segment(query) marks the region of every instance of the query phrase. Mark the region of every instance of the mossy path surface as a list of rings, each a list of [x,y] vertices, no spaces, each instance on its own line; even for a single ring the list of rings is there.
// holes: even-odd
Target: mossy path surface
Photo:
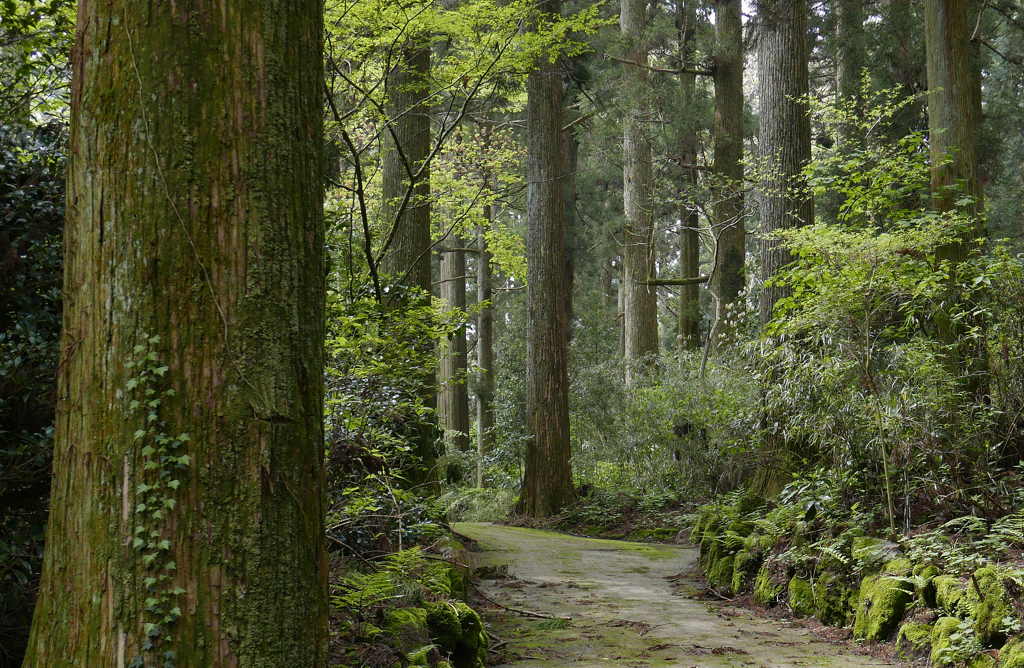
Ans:
[[[543,531],[483,524],[458,524],[455,529],[479,542],[480,551],[470,555],[472,567],[507,565],[509,578],[483,579],[477,586],[483,595],[504,606],[572,619],[569,627],[558,629],[548,620],[524,616],[484,603],[480,606],[490,631],[507,642],[505,654],[518,668],[566,666],[591,667],[696,667],[749,666],[771,668],[805,668],[881,666],[881,661],[814,640],[806,630],[755,618],[748,612],[721,602],[695,600],[685,595],[696,588],[687,578],[697,559],[697,550],[689,548],[580,538]]]

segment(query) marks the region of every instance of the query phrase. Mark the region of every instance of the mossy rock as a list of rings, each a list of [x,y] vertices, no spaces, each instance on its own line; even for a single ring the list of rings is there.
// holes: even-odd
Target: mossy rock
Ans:
[[[722,540],[725,552],[729,554],[734,554],[743,549],[745,536],[732,530],[727,530],[723,535]]]
[[[649,529],[637,529],[628,534],[628,540],[638,542],[651,537],[654,532]]]
[[[661,541],[666,541],[674,539],[678,532],[674,529],[668,528],[658,528],[652,532],[651,536],[654,540]]]
[[[778,598],[782,592],[786,589],[786,585],[775,580],[772,576],[767,564],[763,564],[759,570],[755,580],[754,591],[755,602],[766,607],[772,607],[778,603]]]
[[[760,537],[758,544],[758,548],[762,551],[767,553],[775,547],[781,539],[781,536],[765,535]]]
[[[1016,636],[1009,640],[1000,651],[999,656],[1000,668],[1024,668],[1024,636]]]
[[[813,589],[809,581],[803,578],[795,576],[790,579],[788,587],[789,601],[790,607],[795,615],[799,617],[808,617],[813,616],[815,611],[814,602],[814,594]]]
[[[841,578],[833,573],[827,571],[819,573],[813,584],[814,602],[817,617],[823,624],[840,627],[846,625],[849,620],[849,588],[845,586]]]
[[[481,619],[477,612],[464,603],[458,602],[454,604],[461,627],[461,638],[451,655],[451,660],[455,668],[482,668],[486,667],[487,652],[489,641]]]
[[[377,636],[383,633],[382,629],[370,623],[362,623],[357,626],[355,636],[356,640],[362,642],[370,642]]]
[[[427,645],[407,654],[407,658],[409,662],[409,666],[422,667],[430,667],[433,661],[437,659],[439,653],[435,645]]]
[[[754,529],[754,523],[748,522],[739,519],[735,519],[729,524],[727,528],[728,531],[735,533],[744,538],[750,535]]]
[[[716,550],[719,544],[718,535],[718,531],[710,528],[703,532],[699,542],[700,553],[700,560],[706,563],[711,556],[712,552]]]
[[[940,569],[933,565],[925,565],[919,564],[914,567],[913,571],[915,590],[917,594],[926,607],[936,607],[936,589],[934,579],[941,574]]]
[[[733,579],[734,561],[734,556],[730,555],[721,558],[710,564],[707,573],[708,579],[715,587],[730,587]]]
[[[997,664],[996,660],[993,657],[986,653],[982,653],[971,658],[966,664],[966,668],[996,668]]]
[[[903,658],[909,660],[921,658],[930,652],[933,626],[929,624],[914,622],[909,622],[901,626],[897,638],[897,652]]]
[[[947,649],[953,644],[949,637],[953,634],[958,632],[960,627],[960,619],[953,617],[941,617],[934,625],[932,630],[930,662],[932,666],[938,666],[949,665],[954,662],[942,655],[943,650]]]
[[[981,593],[980,597],[973,584],[967,587],[966,602],[970,606],[971,616],[975,621],[974,626],[975,634],[979,642],[986,647],[1001,647],[1006,641],[1006,634],[1001,630],[1003,619],[1014,612],[1009,596],[1004,585],[1001,572],[994,567],[983,567],[975,571],[973,579]]]
[[[427,613],[426,618],[427,626],[430,636],[437,645],[442,654],[448,654],[454,651],[462,636],[462,628],[459,617],[454,604],[446,602],[427,603]]]
[[[403,653],[414,651],[430,643],[427,622],[427,610],[418,608],[397,608],[387,612],[384,619],[384,629],[393,639],[395,647]]]
[[[862,582],[854,629],[855,638],[877,641],[885,639],[896,628],[913,596],[913,585],[907,580],[912,570],[912,563],[905,559],[897,559],[889,562],[879,575],[865,577]]]
[[[757,569],[760,565],[760,553],[753,553],[747,550],[743,550],[735,555],[733,566],[733,575],[731,584],[733,593],[739,593],[745,590],[755,575]]]
[[[962,615],[965,602],[965,587],[957,578],[947,575],[939,575],[932,580],[936,590],[936,606],[948,615],[958,617]]]

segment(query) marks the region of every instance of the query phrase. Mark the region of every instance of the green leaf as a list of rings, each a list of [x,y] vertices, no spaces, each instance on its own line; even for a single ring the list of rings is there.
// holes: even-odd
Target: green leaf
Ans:
[[[171,546],[170,541],[165,539],[156,545],[157,549],[164,550],[169,550]]]
[[[169,561],[164,567],[165,570],[169,570],[172,571],[176,570],[176,563],[173,561]]]
[[[148,566],[157,558],[157,553],[151,553],[149,554],[143,555],[143,559],[144,565]]]
[[[167,483],[170,488],[174,490],[178,489],[180,485],[180,481],[176,479],[175,479],[173,480],[172,480]]]
[[[136,537],[133,541],[133,546],[135,549],[139,549],[143,547],[145,543],[145,542],[142,538],[138,537]]]
[[[144,437],[146,435],[146,431],[139,429],[141,430],[136,430],[134,434],[134,440],[137,440]]]
[[[176,500],[172,498],[167,498],[169,499],[164,499],[163,503],[165,507],[171,509],[175,508]]]

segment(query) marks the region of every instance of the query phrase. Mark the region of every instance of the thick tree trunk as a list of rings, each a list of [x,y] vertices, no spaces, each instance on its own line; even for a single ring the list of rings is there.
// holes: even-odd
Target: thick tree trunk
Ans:
[[[743,54],[741,0],[716,0],[716,36],[714,76],[715,90],[714,173],[712,219],[712,232],[716,240],[716,258],[712,286],[716,299],[715,323],[713,337],[716,344],[731,337],[735,312],[727,307],[737,304],[740,292],[746,287],[745,259],[746,255],[746,234],[744,218],[743,169]]]
[[[758,76],[761,113],[759,137],[761,165],[760,191],[761,245],[761,272],[763,281],[767,281],[792,260],[790,253],[783,244],[768,237],[774,232],[813,223],[813,200],[801,171],[810,160],[811,152],[810,118],[806,98],[808,91],[808,44],[806,22],[807,0],[758,0],[757,7],[759,29]],[[779,287],[762,287],[760,310],[762,325],[771,320],[776,302],[785,292]]]
[[[572,337],[572,325],[574,317],[573,298],[575,278],[576,238],[576,226],[577,170],[579,142],[576,138],[572,128],[563,131],[562,142],[563,167],[565,176],[562,181],[564,232],[566,249],[565,258],[565,309],[567,324],[566,334],[570,341]],[[563,127],[567,127],[572,119],[567,112]]]
[[[965,261],[974,248],[974,241],[984,234],[981,212],[981,193],[976,160],[974,126],[976,110],[975,80],[972,74],[970,47],[970,37],[973,25],[969,19],[968,3],[961,0],[925,0],[925,32],[927,51],[929,138],[932,162],[931,179],[935,208],[943,213],[957,209],[971,217],[972,225],[962,232],[959,239],[936,249],[936,261],[948,261],[953,265]],[[941,329],[941,334],[950,346],[950,364],[964,381],[965,390],[979,398],[987,392],[984,384],[985,351],[976,349],[964,336],[966,326],[947,323]],[[975,203],[958,208],[956,202],[965,196],[974,198]],[[984,325],[980,319],[970,324]]]
[[[699,275],[700,263],[699,211],[692,202],[687,201],[680,213],[681,224],[679,234],[680,257],[679,274],[683,279]],[[678,339],[681,348],[696,349],[701,345],[701,315],[699,297],[699,285],[695,283],[679,288]],[[697,164],[698,144],[696,115],[692,109],[696,83],[694,74],[684,73],[680,75],[680,94],[685,116],[682,122],[686,123],[682,137],[680,155],[684,164]],[[679,69],[691,64],[694,51],[696,20],[695,0],[677,2],[677,30],[680,42]],[[693,169],[684,169],[681,178],[681,190],[689,200],[697,184],[697,172]]]
[[[478,322],[477,341],[477,416],[478,450],[477,487],[484,487],[482,458],[494,447],[494,427],[493,398],[494,390],[493,325],[492,288],[491,253],[488,251],[483,229],[478,228],[477,235],[478,258],[477,281]],[[488,206],[488,217],[493,226],[495,206]]]
[[[562,150],[563,88],[560,64],[542,55],[527,80],[527,175],[528,181],[527,204],[528,221],[527,266],[529,325],[527,348],[527,437],[523,481],[518,509],[521,514],[537,518],[549,517],[574,499],[569,428],[567,330],[565,284],[564,196],[562,182],[565,176]],[[541,0],[538,6],[542,12],[558,15],[561,0]]]
[[[440,346],[441,356],[438,395],[438,411],[441,425],[445,432],[446,445],[461,451],[468,451],[470,446],[469,432],[470,428],[467,380],[467,345],[465,329],[461,328]],[[445,311],[457,310],[464,313],[466,309],[466,261],[464,248],[464,240],[455,236],[451,247],[443,252],[440,259],[440,294]]]
[[[399,60],[387,77],[387,95],[386,110],[390,120],[391,133],[386,134],[385,150],[382,162],[382,219],[388,234],[393,236],[381,261],[383,271],[407,286],[420,288],[429,293],[431,289],[430,238],[429,172],[426,162],[431,148],[429,108],[426,103],[429,93],[430,50],[411,43],[395,52]]]
[[[648,361],[658,353],[657,291],[645,282],[654,277],[652,148],[643,124],[646,107],[643,101],[647,93],[645,67],[625,65],[624,102],[628,109],[624,124],[623,159],[623,196],[627,227],[623,234],[624,248],[623,254],[624,330],[627,385],[634,385],[645,375],[639,363]],[[642,0],[621,0],[620,25],[623,34],[629,41],[629,60],[646,65],[647,53],[643,43],[646,20],[646,2]]]
[[[381,271],[403,286],[424,290],[426,301],[431,293],[430,185],[427,161],[431,150],[429,94],[430,49],[410,39],[409,43],[395,51],[395,57],[399,60],[388,74],[386,82],[386,111],[390,120],[390,131],[385,136],[385,148],[382,160],[382,219],[387,236],[381,262]],[[407,473],[413,486],[430,485],[436,478],[435,442],[429,433],[414,445],[420,463]],[[427,389],[423,397],[424,403],[432,407],[436,404],[434,389]]]
[[[324,542],[323,435],[324,236],[322,214],[322,7],[320,1],[226,0],[215,13],[196,0],[159,4],[80,1],[74,54],[62,354],[56,426],[53,493],[40,593],[25,665],[33,667],[162,665],[169,655],[178,668],[226,666],[327,666],[327,565]],[[177,448],[143,432],[150,428],[173,437],[189,434]],[[154,365],[150,395],[133,381]],[[151,348],[156,361],[130,366]],[[159,446],[180,461],[160,460]]]

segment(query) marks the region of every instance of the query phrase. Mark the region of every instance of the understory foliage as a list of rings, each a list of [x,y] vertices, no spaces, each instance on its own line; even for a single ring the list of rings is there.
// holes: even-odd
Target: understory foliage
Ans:
[[[64,144],[60,125],[31,130],[3,125],[0,129],[0,277],[0,666],[19,665],[29,626],[40,571],[50,483],[56,375],[60,342],[62,253],[61,242],[64,220]]]

